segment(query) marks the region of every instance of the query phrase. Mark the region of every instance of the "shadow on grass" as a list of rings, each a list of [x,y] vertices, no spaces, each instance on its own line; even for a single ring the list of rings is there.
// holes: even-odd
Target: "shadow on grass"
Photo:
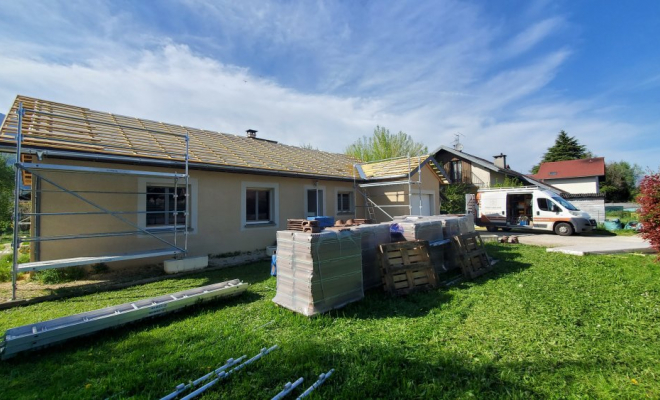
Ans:
[[[532,398],[544,396],[524,383],[522,377],[532,371],[546,370],[547,365],[528,363],[502,364],[481,361],[436,348],[429,350],[421,349],[412,339],[409,343],[404,336],[394,343],[353,345],[355,341],[339,342],[316,340],[297,341],[283,345],[280,353],[273,353],[272,358],[254,367],[249,378],[243,375],[232,381],[231,388],[221,387],[214,394],[219,397],[228,393],[243,393],[251,398],[270,398],[276,394],[284,383],[302,377],[311,384],[321,372],[334,368],[336,373],[317,390],[318,398],[348,398],[355,399],[386,398],[456,398],[475,397],[479,398],[502,397]],[[433,357],[428,356],[428,351],[433,351]]]
[[[176,282],[202,279],[201,283],[186,288],[202,286],[226,281],[238,278],[250,284],[260,283],[270,278],[269,271],[271,265],[267,262],[258,262],[245,265],[230,267],[214,270],[202,270],[196,273],[181,275],[163,275],[136,282],[125,281],[101,283],[93,283],[76,286],[59,288],[50,290],[50,296],[54,299],[66,299],[73,302],[86,300],[75,298],[95,293],[113,291],[117,291],[117,296],[111,297],[118,300],[134,300],[134,292],[129,292],[122,296],[120,290],[128,288],[136,288],[145,285],[158,283],[162,294],[172,293],[183,290],[181,284]]]

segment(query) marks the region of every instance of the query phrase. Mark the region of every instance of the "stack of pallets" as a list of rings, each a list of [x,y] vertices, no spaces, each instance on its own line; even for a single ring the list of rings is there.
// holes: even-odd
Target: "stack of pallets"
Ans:
[[[433,267],[431,263],[428,248],[428,242],[424,241],[406,241],[379,245],[384,289],[392,295],[403,295],[418,291],[437,288],[437,278]]]
[[[320,233],[321,229],[318,221],[314,220],[298,219],[287,219],[287,230],[299,231],[303,232],[312,233]]]
[[[492,264],[490,259],[486,252],[484,245],[479,233],[475,232],[458,235],[453,238],[453,246],[463,273],[464,277],[468,279],[473,279],[486,273],[492,269]]]

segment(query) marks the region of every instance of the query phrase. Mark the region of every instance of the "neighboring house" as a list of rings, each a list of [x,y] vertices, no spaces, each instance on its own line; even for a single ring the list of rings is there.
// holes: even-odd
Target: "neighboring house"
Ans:
[[[600,195],[599,182],[605,178],[605,162],[603,157],[583,159],[542,163],[537,174],[529,176],[532,178],[553,186],[566,192],[562,196],[571,202],[580,209],[587,212],[600,223],[604,222],[605,216],[604,195]]]
[[[506,159],[507,156],[502,153],[495,156],[493,162],[484,159],[447,146],[441,146],[432,153],[438,163],[444,167],[445,171],[453,183],[462,183],[473,185],[475,189],[482,188],[489,188],[494,186],[503,184],[506,178],[515,178],[521,181],[525,185],[534,185],[560,193],[557,189],[509,168]]]
[[[599,194],[599,183],[605,176],[605,162],[603,157],[563,161],[542,163],[537,174],[529,176],[532,178],[546,183],[572,194]]]
[[[18,96],[0,129],[0,152],[15,152],[19,102],[25,109],[22,124],[22,166],[31,171],[33,208],[31,260],[40,261],[123,253],[140,254],[132,259],[160,256],[154,262],[166,256],[156,248],[172,242],[177,254],[186,245],[188,256],[251,251],[275,244],[276,231],[286,229],[287,220],[323,215],[337,219],[364,218],[373,210],[367,196],[386,198],[393,207],[387,209],[390,215],[409,215],[409,186],[424,204],[423,212],[437,213],[439,209],[438,185],[449,181],[430,156],[403,162],[399,159],[363,164],[345,155],[301,148],[258,138],[253,129],[244,137],[116,115],[22,96]],[[421,184],[413,185],[408,182],[418,180],[421,171]],[[186,179],[186,156],[189,160],[189,173]],[[83,264],[72,260],[70,266]],[[359,188],[370,183],[375,186]]]

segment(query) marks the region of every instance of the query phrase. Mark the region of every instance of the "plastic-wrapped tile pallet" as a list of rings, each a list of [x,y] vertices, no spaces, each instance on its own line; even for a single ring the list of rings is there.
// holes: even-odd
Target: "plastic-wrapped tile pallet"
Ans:
[[[361,234],[356,230],[346,230],[340,231],[326,230],[320,233],[307,233],[295,231],[277,231],[277,292],[273,300],[277,304],[307,316],[311,316],[341,307],[364,297],[363,284]]]
[[[396,217],[394,221],[403,229],[403,235],[405,239],[409,241],[422,240],[428,241],[429,243],[443,240],[443,226],[442,221],[424,217],[412,217],[408,218],[400,217]],[[429,251],[430,259],[437,277],[446,271],[445,266],[445,246],[430,246]]]
[[[380,269],[380,264],[378,258],[378,249],[380,244],[387,244],[391,242],[391,238],[389,224],[363,224],[349,229],[360,232],[361,236],[362,252],[362,263],[364,287],[365,290],[382,285],[382,279]]]
[[[434,216],[396,216],[393,221],[400,225],[416,223],[417,224],[434,221],[441,226],[440,230],[440,234],[434,233],[437,228],[421,228],[421,237],[415,238],[409,238],[406,233],[406,228],[404,225],[404,237],[409,240],[419,239],[431,242],[444,239],[449,239],[460,234],[475,232],[474,223],[473,218],[469,215],[438,215]],[[460,267],[458,260],[452,246],[438,246],[430,248],[431,259],[437,274],[455,269]],[[440,237],[437,239],[428,239],[431,237]],[[439,260],[443,260],[441,268]]]

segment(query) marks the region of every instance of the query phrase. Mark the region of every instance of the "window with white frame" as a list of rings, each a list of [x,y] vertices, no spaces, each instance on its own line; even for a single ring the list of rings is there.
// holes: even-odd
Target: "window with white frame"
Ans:
[[[353,192],[337,192],[337,213],[353,213]]]
[[[148,185],[146,188],[146,227],[152,227],[173,226],[176,219],[176,224],[181,226],[185,225],[186,199],[184,187],[178,187],[175,192],[175,187],[165,186]]]
[[[268,182],[251,182],[245,181],[241,183],[241,230],[261,227],[268,228],[277,228],[279,221],[279,184]]]
[[[269,223],[273,221],[273,208],[274,204],[273,199],[273,189],[269,188],[252,188],[248,187],[245,191],[245,219],[246,223]]]

